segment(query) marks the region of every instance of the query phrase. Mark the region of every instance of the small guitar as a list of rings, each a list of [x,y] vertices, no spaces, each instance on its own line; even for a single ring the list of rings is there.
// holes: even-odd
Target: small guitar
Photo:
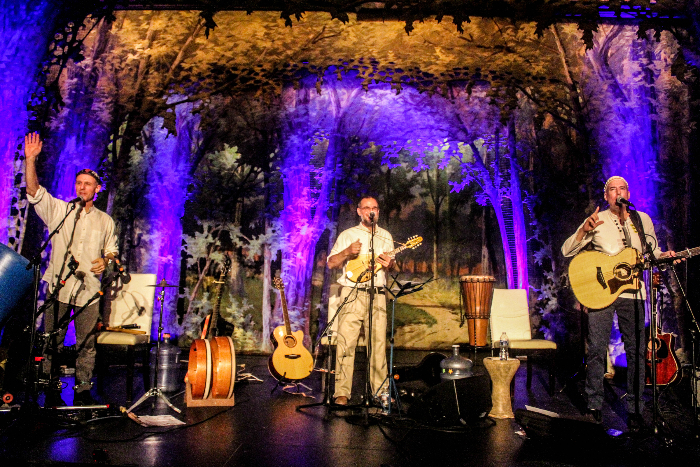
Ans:
[[[350,260],[346,266],[346,277],[353,282],[358,283],[363,283],[370,280],[370,266],[371,254],[362,254],[351,260]],[[405,244],[391,251],[384,253],[393,258],[399,253],[407,249],[414,249],[421,245],[423,238],[418,236],[414,236],[409,238]],[[375,274],[382,268],[381,264],[375,262],[374,272]]]
[[[658,386],[662,386],[674,383],[678,380],[680,373],[679,371],[680,363],[674,351],[675,345],[675,337],[669,333],[664,333],[661,329],[659,315],[657,312],[656,336],[652,336],[648,344],[646,362],[646,384],[651,386],[652,382],[651,366],[652,364],[652,346],[656,346],[656,382]],[[657,293],[659,282],[659,273],[653,273],[653,281],[654,293]]]
[[[590,309],[602,309],[613,303],[621,293],[630,290],[636,290],[640,288],[639,275],[643,267],[641,254],[635,249],[631,248],[626,248],[619,253],[612,256],[596,251],[585,251],[580,253],[573,258],[569,266],[569,279],[573,292],[580,303]],[[700,254],[700,247],[678,251],[673,259],[668,258],[662,261],[670,262],[676,259],[688,258]]]
[[[313,370],[313,359],[310,353],[303,345],[304,332],[300,330],[293,332],[291,330],[283,281],[279,278],[275,278],[272,285],[280,291],[283,312],[284,326],[279,326],[273,331],[271,339],[275,349],[268,362],[268,367],[271,375],[279,381],[295,381],[303,379],[309,376]]]
[[[212,313],[206,317],[201,334],[202,339],[233,334],[233,325],[220,317],[220,306],[222,299],[222,290],[231,266],[231,260],[227,254],[223,268],[219,276],[218,280],[213,282],[218,285],[213,300],[214,305]]]

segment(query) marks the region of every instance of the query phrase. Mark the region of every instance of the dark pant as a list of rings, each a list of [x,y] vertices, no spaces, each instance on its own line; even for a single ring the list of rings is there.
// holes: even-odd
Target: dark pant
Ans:
[[[76,383],[78,392],[89,389],[89,383],[92,377],[95,364],[96,348],[96,327],[99,317],[99,303],[97,300],[75,317],[74,324],[76,335],[76,344],[78,352],[76,363]],[[80,307],[60,302],[56,302],[53,307],[49,307],[44,314],[44,332],[49,332],[53,330],[58,322],[69,312],[80,309]],[[58,346],[57,351],[62,350],[66,332],[63,328],[56,338]],[[51,352],[48,353],[44,362],[44,372],[48,374],[51,369]],[[49,340],[49,346],[53,345]]]
[[[606,370],[606,354],[610,338],[613,320],[613,313],[617,312],[619,328],[621,332],[625,350],[627,363],[627,399],[628,413],[641,413],[643,406],[642,396],[645,385],[645,325],[644,301],[634,299],[618,298],[613,304],[606,308],[599,310],[588,310],[588,346],[586,386],[585,390],[588,397],[588,409],[602,409],[604,390],[604,374]]]

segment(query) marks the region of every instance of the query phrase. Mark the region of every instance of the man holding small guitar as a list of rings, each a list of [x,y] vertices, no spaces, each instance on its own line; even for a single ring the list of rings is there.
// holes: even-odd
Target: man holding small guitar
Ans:
[[[391,233],[375,225],[380,215],[377,201],[371,197],[363,197],[358,204],[357,213],[361,220],[359,225],[343,231],[338,237],[327,260],[327,264],[330,269],[343,269],[343,273],[337,281],[342,287],[340,300],[342,304],[349,295],[347,303],[341,310],[338,319],[335,388],[335,404],[347,405],[351,395],[355,353],[361,327],[365,326],[365,337],[369,336],[368,325],[370,291],[368,278],[371,273],[365,270],[355,276],[347,270],[349,262],[360,255],[369,254],[369,247],[372,230],[374,227],[374,251],[381,252],[375,260],[379,268],[374,279],[375,291],[373,302],[370,366],[370,380],[373,393],[377,394],[387,374],[386,345],[386,297],[383,289],[386,285],[386,271],[391,271],[395,266],[394,258],[384,253],[393,250],[394,244]]]
[[[596,251],[612,256],[628,251],[635,257],[620,263],[615,271],[607,271],[599,262],[592,265],[589,288],[583,287],[581,295],[591,290],[603,297],[601,306],[588,305],[588,341],[587,372],[585,390],[587,397],[588,416],[599,422],[603,419],[601,413],[604,391],[604,375],[606,368],[606,356],[613,320],[613,314],[617,313],[619,326],[625,348],[627,363],[627,383],[628,427],[635,432],[644,423],[641,414],[643,406],[642,394],[645,386],[645,315],[643,302],[646,298],[646,292],[636,269],[632,267],[643,250],[639,229],[639,221],[647,241],[654,248],[653,253],[657,259],[676,256],[674,251],[661,252],[651,218],[643,212],[638,212],[639,220],[635,224],[627,208],[630,195],[626,180],[618,175],[607,179],[604,188],[604,197],[610,208],[599,213],[599,207],[588,217],[574,234],[568,238],[562,247],[562,254],[568,257],[576,255],[590,243]],[[582,267],[571,267],[570,280],[579,301],[584,302],[576,291],[577,276]],[[600,256],[585,251],[583,255]]]

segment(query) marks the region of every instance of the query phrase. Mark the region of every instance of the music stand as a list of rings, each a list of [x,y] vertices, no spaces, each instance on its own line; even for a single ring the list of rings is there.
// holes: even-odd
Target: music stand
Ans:
[[[163,278],[160,283],[155,285],[148,285],[148,287],[162,288],[157,297],[160,302],[159,319],[158,332],[156,344],[156,350],[154,376],[154,386],[142,395],[140,399],[135,402],[127,411],[129,413],[142,403],[151,397],[156,397],[162,400],[172,409],[181,414],[181,410],[174,406],[164,394],[158,385],[158,373],[160,350],[160,344],[162,336],[163,326],[163,315],[165,288],[170,287],[178,287],[180,286],[167,284],[168,283]]]
[[[387,291],[392,295],[391,302],[391,333],[389,341],[390,346],[388,370],[388,374],[380,387],[383,387],[384,383],[388,379],[390,399],[394,395],[397,406],[398,413],[401,413],[401,404],[399,395],[393,375],[394,338],[395,328],[395,301],[400,297],[414,293],[422,290],[424,285],[434,280],[432,276],[424,282],[416,282],[408,281],[402,284],[397,280],[398,272],[395,276],[391,276],[393,281],[390,287],[387,287]],[[389,401],[387,414],[391,414],[391,404]],[[395,284],[399,288],[394,288]]]

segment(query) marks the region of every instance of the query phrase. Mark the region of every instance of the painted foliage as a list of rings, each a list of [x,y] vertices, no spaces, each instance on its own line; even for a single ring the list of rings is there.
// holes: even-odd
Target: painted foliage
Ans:
[[[223,304],[227,319],[235,323],[240,348],[269,350],[268,334],[281,320],[281,309],[270,284],[273,274],[283,278],[294,329],[303,329],[309,346],[327,316],[328,289],[336,274],[325,269],[325,259],[339,231],[358,222],[353,207],[362,193],[376,196],[382,209],[381,223],[401,242],[413,235],[422,235],[425,244],[398,257],[402,279],[439,279],[397,305],[397,342],[404,347],[435,348],[466,341],[466,329],[461,326],[459,276],[473,274],[494,274],[500,287],[528,289],[533,311],[533,332],[564,341],[573,299],[565,293],[565,260],[558,255],[559,245],[602,200],[599,185],[609,174],[623,172],[635,180],[631,190],[661,227],[663,242],[672,242],[674,230],[665,224],[666,214],[651,202],[658,190],[678,183],[663,176],[668,159],[687,164],[687,92],[671,71],[678,47],[669,33],[639,38],[634,26],[600,26],[588,51],[575,24],[556,24],[536,34],[535,24],[474,17],[461,34],[447,22],[425,21],[407,35],[401,22],[330,21],[322,14],[309,14],[290,28],[274,13],[217,12],[215,29],[208,31],[197,12],[131,11],[92,27],[83,54],[89,60],[71,64],[61,86],[68,99],[47,125],[48,157],[57,168],[52,187],[58,191],[76,164],[98,165],[108,179],[107,194],[99,202],[115,217],[120,229],[120,247],[131,272],[150,272],[182,288],[167,298],[166,331],[182,337],[183,344],[195,337],[210,304],[212,284],[225,254],[233,263]],[[565,206],[551,202],[554,197],[566,199]]]

